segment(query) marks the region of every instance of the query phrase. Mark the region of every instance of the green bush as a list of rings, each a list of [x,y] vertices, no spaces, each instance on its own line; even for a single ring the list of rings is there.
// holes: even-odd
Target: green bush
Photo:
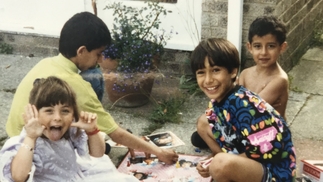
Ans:
[[[313,31],[313,34],[311,42],[311,46],[323,46],[323,21],[316,21],[316,23],[315,27]]]
[[[0,42],[0,54],[12,54],[13,50],[13,47],[10,45],[6,43],[2,42]]]
[[[153,121],[153,122],[162,124],[167,123],[180,123],[181,121],[180,109],[181,109],[185,101],[185,98],[183,97],[176,97],[161,101],[154,109],[149,118],[149,120]]]
[[[197,81],[195,77],[196,76],[190,75],[182,75],[180,79],[180,89],[185,90],[186,90],[188,94],[193,96],[195,95],[199,95],[203,93],[201,89],[199,87],[197,83]]]
[[[182,122],[181,117],[181,111],[185,102],[187,97],[183,95],[176,95],[176,97],[171,98],[162,100],[162,101],[157,102],[153,110],[149,116],[150,125],[145,128],[144,127],[144,132],[141,134],[144,135],[149,134],[157,129],[161,128],[164,124],[169,123],[180,123]]]

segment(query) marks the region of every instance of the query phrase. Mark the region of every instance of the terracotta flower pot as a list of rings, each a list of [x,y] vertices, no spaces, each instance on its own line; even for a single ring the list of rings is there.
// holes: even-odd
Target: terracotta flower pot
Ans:
[[[108,95],[109,100],[113,103],[114,106],[123,107],[138,107],[148,103],[150,98],[150,96],[154,82],[155,78],[155,73],[141,73],[127,74],[115,72],[110,72],[105,70],[103,73],[105,84],[106,91]]]

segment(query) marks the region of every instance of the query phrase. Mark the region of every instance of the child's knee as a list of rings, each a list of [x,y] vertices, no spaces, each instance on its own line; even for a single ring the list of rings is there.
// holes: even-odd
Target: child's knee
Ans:
[[[219,179],[219,178],[224,179],[227,177],[225,176],[230,176],[230,167],[232,162],[234,162],[235,161],[231,160],[230,155],[233,155],[231,154],[223,153],[219,153],[214,156],[212,161],[210,165],[209,166],[209,172],[213,179]]]

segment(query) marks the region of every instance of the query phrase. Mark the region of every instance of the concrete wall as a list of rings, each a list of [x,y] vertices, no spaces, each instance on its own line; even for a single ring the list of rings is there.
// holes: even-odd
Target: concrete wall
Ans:
[[[280,57],[280,63],[285,70],[288,71],[296,64],[300,57],[308,49],[313,32],[314,29],[318,27],[323,18],[323,0],[244,0],[243,13],[243,25],[242,50],[241,54],[242,58],[243,67],[248,67],[254,64],[252,59],[245,47],[247,40],[248,29],[250,24],[257,16],[266,15],[275,15],[286,24],[288,32],[287,37],[287,41],[289,45],[288,50]],[[202,39],[210,37],[219,37],[226,38],[227,16],[227,8],[228,0],[203,0],[202,7]]]
[[[43,0],[45,1],[33,0],[24,1],[18,0],[0,0],[0,30],[4,31],[37,34],[54,37],[59,37],[61,29],[66,21],[76,13],[85,11],[94,12],[91,0]],[[162,27],[166,35],[171,37],[165,46],[170,49],[183,50],[192,51],[198,43],[200,39],[201,25],[201,13],[202,15],[201,1],[176,0],[177,3],[160,3],[167,11],[167,16],[163,15],[159,16],[161,22],[160,27]],[[96,0],[96,15],[101,18],[112,31],[113,27],[114,21],[113,9],[106,9],[106,7],[114,2],[120,2],[124,5],[136,8],[140,8],[149,6],[142,0],[138,1],[128,0]],[[142,15],[145,17],[149,12],[144,11]]]
[[[59,41],[58,37],[53,37],[43,36],[38,34],[22,33],[3,31],[0,30],[0,42],[4,42],[8,44],[13,47],[13,54],[17,54],[27,56],[33,56],[42,57],[53,56],[58,54],[58,41]]]

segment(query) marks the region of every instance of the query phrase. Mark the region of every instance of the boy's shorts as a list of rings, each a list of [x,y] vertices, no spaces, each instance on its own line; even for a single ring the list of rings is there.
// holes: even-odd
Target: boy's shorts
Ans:
[[[277,181],[275,179],[275,176],[273,180],[273,176],[269,169],[270,168],[268,168],[263,165],[261,166],[263,166],[263,170],[264,174],[262,180],[262,182],[273,182]],[[292,182],[296,182],[297,178],[296,180],[296,174],[291,181]]]
[[[268,168],[263,165],[263,173],[264,171],[263,175],[262,182],[272,182],[272,175]]]

